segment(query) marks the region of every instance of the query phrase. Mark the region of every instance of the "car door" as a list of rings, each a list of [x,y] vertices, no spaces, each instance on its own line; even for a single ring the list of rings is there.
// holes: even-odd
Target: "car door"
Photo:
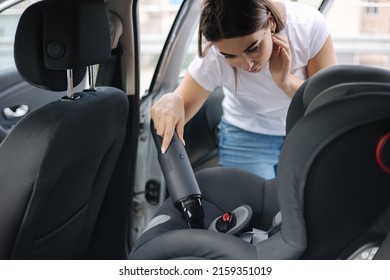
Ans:
[[[182,74],[182,69],[187,56],[192,56],[188,53],[191,48],[193,54],[192,38],[197,26],[198,17],[200,6],[200,0],[169,1],[171,7],[167,10],[174,10],[173,19],[173,25],[168,30],[168,36],[162,39],[162,50],[158,50],[155,54],[158,58],[156,64],[148,71],[143,71],[146,63],[141,63],[144,67],[140,70],[141,80],[145,79],[145,75],[150,74],[149,78],[143,87],[145,91],[140,101],[140,128],[139,132],[134,195],[132,218],[132,229],[131,238],[134,242],[141,233],[155,212],[165,199],[167,195],[165,183],[157,158],[156,148],[150,132],[150,109],[153,104],[162,94],[172,91],[177,85]],[[141,44],[140,51],[145,53],[149,51],[151,47],[151,42],[155,42],[158,38],[154,30],[150,31],[150,36],[146,35],[147,27],[143,33],[141,25]],[[150,12],[160,9],[157,13],[161,16],[162,8],[158,5],[164,1],[154,0],[156,1],[144,1],[147,3],[155,3],[155,5],[151,4],[145,6],[144,18],[153,18],[156,22],[156,16]],[[142,15],[142,2],[140,0],[140,18]],[[148,27],[154,23],[146,22]]]

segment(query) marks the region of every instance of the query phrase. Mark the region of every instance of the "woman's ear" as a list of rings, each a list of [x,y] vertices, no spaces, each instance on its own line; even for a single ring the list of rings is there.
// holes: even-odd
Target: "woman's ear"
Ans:
[[[276,23],[274,17],[271,15],[270,14],[269,21],[269,25],[271,32],[271,33],[275,33],[276,27]]]

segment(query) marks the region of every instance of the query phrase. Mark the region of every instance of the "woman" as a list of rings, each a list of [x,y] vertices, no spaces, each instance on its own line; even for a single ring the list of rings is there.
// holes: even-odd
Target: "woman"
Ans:
[[[190,65],[183,80],[174,92],[166,94],[152,107],[151,114],[157,133],[163,137],[162,152],[166,151],[175,130],[184,144],[183,131],[185,123],[193,117],[214,89],[219,86],[224,88],[223,114],[221,122],[220,153],[220,165],[240,167],[255,173],[267,179],[274,177],[280,151],[285,135],[285,121],[288,107],[298,87],[309,77],[324,68],[337,63],[330,32],[321,13],[313,8],[293,2],[273,2],[269,0],[203,0],[199,29],[199,54]]]

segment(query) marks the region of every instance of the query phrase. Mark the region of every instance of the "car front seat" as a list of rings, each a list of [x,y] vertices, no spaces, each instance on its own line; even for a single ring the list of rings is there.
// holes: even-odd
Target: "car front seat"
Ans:
[[[221,215],[224,221],[230,218],[230,212],[241,206],[249,206],[253,214],[244,232],[235,235],[205,229],[190,229],[168,199],[133,247],[129,259],[360,259],[374,254],[390,230],[390,71],[366,66],[339,65],[322,70],[312,77],[302,86],[294,97],[289,112],[288,131],[280,156],[276,179],[266,180],[248,172],[233,168],[219,167],[201,170],[195,174],[203,197],[204,223],[206,229]]]
[[[0,259],[82,259],[85,255],[98,214],[125,138],[126,124],[128,112],[128,102],[124,92],[116,88],[108,87],[90,88],[81,92],[73,92],[73,82],[76,86],[83,80],[87,67],[107,60],[110,55],[111,43],[108,14],[104,1],[94,0],[49,0],[35,3],[28,7],[21,16],[16,32],[14,51],[15,62],[20,75],[32,85],[54,91],[62,91],[68,89],[68,96],[43,106],[27,114],[14,128],[0,145]]]

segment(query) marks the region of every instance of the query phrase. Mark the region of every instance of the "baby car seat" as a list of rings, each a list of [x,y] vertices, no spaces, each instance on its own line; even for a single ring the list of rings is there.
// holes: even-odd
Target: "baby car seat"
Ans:
[[[357,259],[367,255],[374,255],[390,229],[390,82],[390,71],[366,66],[338,65],[321,70],[302,85],[293,98],[287,117],[287,136],[280,155],[276,179],[268,180],[235,168],[219,167],[201,170],[195,174],[201,191],[205,229],[190,228],[168,198],[133,247],[129,259]],[[233,228],[224,227],[232,221]],[[230,218],[236,214],[235,223]]]

